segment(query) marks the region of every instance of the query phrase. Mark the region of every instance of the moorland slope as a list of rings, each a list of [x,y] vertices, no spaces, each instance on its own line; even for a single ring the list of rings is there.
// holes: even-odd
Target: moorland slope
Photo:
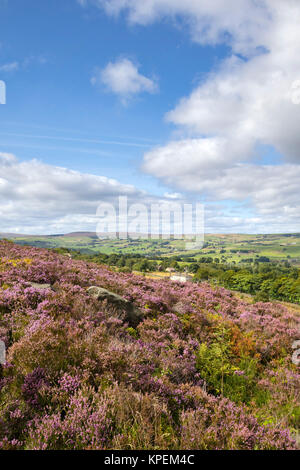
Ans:
[[[0,449],[295,449],[300,415],[299,400],[299,372],[291,360],[293,342],[299,338],[299,317],[283,305],[271,303],[258,303],[250,305],[223,288],[213,288],[207,284],[173,283],[167,280],[154,280],[135,275],[115,272],[108,267],[71,259],[45,249],[18,246],[11,242],[0,241],[0,339],[6,343],[7,361],[0,369]],[[138,324],[129,326],[121,307],[90,295],[87,289],[96,285],[119,295],[141,313]]]

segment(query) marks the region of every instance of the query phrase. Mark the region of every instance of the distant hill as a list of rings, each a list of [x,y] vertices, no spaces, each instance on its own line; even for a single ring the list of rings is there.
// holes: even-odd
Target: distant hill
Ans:
[[[89,237],[93,238],[98,236],[97,235],[96,232],[73,232],[69,233],[61,235],[59,236],[68,237]]]
[[[29,235],[25,234],[13,233],[8,233],[2,232],[4,233],[0,233],[0,239],[4,239],[5,238],[9,239],[14,238],[41,238],[46,236],[40,235],[33,235],[35,234]]]

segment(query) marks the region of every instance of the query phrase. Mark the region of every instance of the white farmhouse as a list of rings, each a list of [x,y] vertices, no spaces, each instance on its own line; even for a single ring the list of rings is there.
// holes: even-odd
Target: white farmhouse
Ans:
[[[170,279],[173,281],[181,282],[184,283],[190,281],[192,281],[193,277],[191,275],[184,273],[175,273],[171,275]]]

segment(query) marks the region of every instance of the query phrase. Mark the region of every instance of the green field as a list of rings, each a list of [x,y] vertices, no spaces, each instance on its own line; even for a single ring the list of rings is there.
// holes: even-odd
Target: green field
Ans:
[[[128,239],[124,240],[114,239],[98,239],[97,235],[83,234],[73,235],[49,236],[9,236],[9,238],[19,244],[48,248],[57,248],[62,247],[70,249],[78,250],[84,253],[95,253],[99,252],[107,254],[140,254],[146,257],[157,256],[190,255],[197,259],[207,255],[213,259],[217,258],[224,263],[237,263],[248,260],[250,261],[262,257],[266,257],[276,261],[288,261],[292,264],[296,265],[300,265],[300,234],[243,235],[239,234],[222,235],[218,234],[215,235],[209,234],[205,236],[205,244],[202,250],[194,251],[185,251],[185,240],[144,239],[134,240]]]
[[[300,234],[288,234],[284,235],[280,234],[272,235],[208,235],[206,238],[206,246],[201,252],[213,257],[217,257],[225,263],[238,262],[242,260],[254,260],[260,257],[267,257],[275,261],[288,261],[293,264],[300,265]]]

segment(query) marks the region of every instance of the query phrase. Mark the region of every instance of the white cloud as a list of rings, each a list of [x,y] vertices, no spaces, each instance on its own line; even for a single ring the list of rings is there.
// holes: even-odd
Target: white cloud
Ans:
[[[256,47],[261,46],[260,39],[271,20],[270,4],[278,4],[281,0],[216,0],[212,1],[206,0],[159,0],[87,0],[83,2],[79,0],[82,6],[90,5],[97,5],[105,10],[109,15],[116,15],[125,10],[130,23],[136,23],[145,25],[158,20],[169,18],[173,21],[183,22],[189,26],[193,40],[202,44],[214,44],[228,42],[233,48],[235,52],[253,51]],[[284,4],[291,0],[282,0]]]
[[[175,200],[181,200],[183,199],[183,195],[180,193],[172,193],[166,192],[164,195],[165,198]]]
[[[149,209],[151,203],[187,202],[180,193],[167,193],[161,198],[154,197],[131,186],[103,176],[82,173],[64,168],[44,164],[36,160],[20,161],[13,155],[0,152],[0,212],[2,232],[38,233],[43,234],[88,230],[95,231],[98,221],[96,210],[100,202],[109,202],[117,205],[119,196],[127,195],[129,204],[142,203]],[[300,202],[297,196],[300,180],[300,167],[296,165],[286,165],[284,171],[278,166],[260,168],[253,166],[237,167],[233,170],[226,170],[213,184],[209,178],[202,181],[203,189],[218,199],[233,199],[242,201],[249,195],[254,198],[258,214],[254,214],[243,204],[236,208],[228,204],[206,204],[206,232],[222,231],[227,232],[286,232],[288,228],[295,232],[299,229],[300,217]]]
[[[137,200],[146,201],[149,196],[130,185],[126,185],[108,177],[82,173],[64,168],[48,165],[36,160],[20,161],[12,154],[0,153],[0,206],[1,232],[15,231],[18,226],[27,233],[54,233],[58,231],[80,230],[84,228],[92,230],[96,229],[97,220],[95,215],[98,204],[102,202],[110,202],[115,203],[120,195],[127,196],[130,203]]]
[[[293,84],[300,75],[300,66],[292,60],[286,64],[281,62],[282,56],[276,52],[254,58],[246,62],[239,60],[230,60],[225,62],[220,70],[205,82],[196,88],[189,97],[182,99],[176,108],[167,114],[167,119],[191,133],[198,136],[225,138],[234,149],[237,142],[244,142],[245,148],[241,153],[240,160],[248,158],[249,149],[253,148],[258,144],[271,145],[284,155],[285,160],[300,160],[298,123],[300,118],[300,106],[295,105],[292,94],[297,91],[292,88]],[[226,154],[228,161],[235,158],[230,151]],[[299,45],[300,43],[300,29],[299,31]]]
[[[9,73],[18,71],[24,69],[26,69],[29,65],[34,64],[43,65],[47,63],[47,59],[43,56],[41,55],[39,56],[31,56],[27,57],[21,61],[15,61],[3,64],[2,66],[0,63],[0,72]]]
[[[189,1],[182,5],[182,13],[177,2],[155,0],[146,2],[150,9],[144,18],[150,21],[169,9],[169,13],[190,15],[193,7],[204,16],[199,18],[196,14],[195,21],[191,26],[194,39],[200,42],[228,41],[234,53],[191,92],[190,96],[183,98],[173,110],[167,113],[166,119],[177,126],[181,140],[172,141],[162,147],[155,148],[144,156],[143,169],[175,189],[194,192],[213,200],[246,201],[255,213],[247,221],[262,226],[264,220],[270,230],[280,226],[282,231],[300,229],[299,187],[300,183],[300,138],[299,128],[300,116],[300,64],[297,59],[300,42],[300,3],[296,0],[267,0],[259,2],[239,2],[242,6],[228,14],[219,6],[229,6],[229,2],[197,2]],[[262,165],[259,161],[261,148],[272,148],[283,156],[279,165]],[[126,2],[131,21],[142,22],[142,6],[133,1]],[[197,36],[194,31],[200,31],[206,21],[208,26],[208,34]],[[244,58],[237,56],[236,52],[244,53]],[[212,15],[204,15],[204,8]],[[228,31],[228,39],[221,35]],[[233,219],[240,225],[239,217]],[[117,2],[107,2],[116,6]]]
[[[112,203],[117,214],[120,196],[127,196],[128,208],[136,214],[140,211],[141,204],[150,214],[151,204],[164,204],[165,208],[169,203],[170,211],[173,206],[175,197],[179,203],[184,201],[180,194],[170,194],[162,197],[154,196],[131,185],[123,184],[116,180],[101,176],[82,173],[65,168],[45,164],[37,160],[19,161],[15,155],[0,152],[0,206],[1,232],[15,232],[33,234],[65,233],[75,231],[96,231],[99,219],[96,214],[99,204]],[[142,217],[142,223],[147,227],[148,220]]]
[[[8,63],[1,65],[0,66],[0,71],[5,73],[12,72],[18,70],[19,66],[19,63],[15,61],[15,62]]]
[[[104,69],[96,69],[91,81],[93,85],[104,85],[107,89],[121,98],[124,103],[133,96],[144,92],[153,93],[157,92],[157,85],[155,81],[139,73],[138,66],[125,57],[114,62],[109,62]]]
[[[234,162],[238,162],[242,156],[246,159],[251,153],[251,146],[246,147],[246,143],[242,140],[230,143],[227,138],[219,137],[212,138],[188,139],[171,142],[164,146],[155,148],[145,154],[144,159],[143,170],[147,173],[153,174],[171,186],[179,187],[189,191],[199,191],[202,178],[214,178]],[[181,184],[184,180],[189,181],[188,185]],[[231,157],[230,162],[228,159],[229,153]]]
[[[146,153],[144,158],[143,169],[169,185],[172,190],[188,191],[203,195],[209,200],[235,200],[235,210],[226,209],[209,213],[210,226],[226,231],[279,231],[299,231],[300,215],[299,193],[300,175],[300,63],[298,59],[298,52],[300,45],[300,0],[200,0],[85,0],[85,6],[92,4],[104,8],[109,15],[124,13],[130,24],[136,23],[146,25],[154,21],[169,20],[189,30],[192,40],[200,44],[228,44],[233,53],[202,81],[188,96],[181,99],[175,108],[167,113],[166,119],[176,126],[177,134],[180,138]],[[261,149],[267,146],[283,156],[279,164],[264,165],[259,161]]]
[[[247,201],[247,205],[254,208],[257,214],[272,216],[276,216],[280,213],[284,213],[287,225],[297,222],[300,230],[300,202],[299,198],[300,176],[300,165],[295,164],[275,165],[257,165],[249,163],[230,162],[230,164],[226,164],[226,147],[224,142],[217,142],[212,139],[196,139],[184,141],[173,142],[166,146],[156,149],[145,155],[144,170],[160,179],[166,184],[184,191],[190,191],[205,196],[206,200],[216,200]],[[220,161],[219,145],[224,152],[224,159]]]
[[[167,120],[180,127],[185,137],[207,138],[203,146],[208,146],[207,137],[212,139],[211,146],[218,145],[219,150],[218,161],[227,160],[228,165],[237,158],[236,149],[240,152],[239,160],[243,161],[255,155],[255,147],[259,144],[274,146],[287,160],[298,161],[300,157],[300,135],[298,129],[300,114],[300,106],[295,105],[299,100],[292,98],[300,94],[300,86],[294,90],[292,86],[300,81],[300,64],[298,60],[298,51],[300,44],[300,4],[298,0],[218,0],[212,1],[185,0],[145,0],[141,2],[137,0],[99,0],[93,2],[104,8],[110,14],[117,14],[124,10],[131,22],[144,24],[167,17],[183,19],[187,21],[195,41],[212,44],[219,42],[226,42],[231,45],[233,53],[231,57],[225,60],[215,72],[210,74],[188,97],[183,98],[175,108],[167,114]],[[235,54],[242,53],[246,58],[242,59]],[[206,154],[199,161],[201,167]]]

